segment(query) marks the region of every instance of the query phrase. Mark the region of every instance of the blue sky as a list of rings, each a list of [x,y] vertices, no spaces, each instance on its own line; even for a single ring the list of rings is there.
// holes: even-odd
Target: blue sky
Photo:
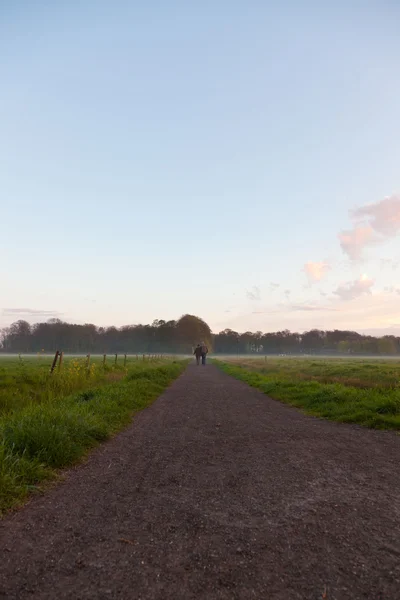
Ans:
[[[118,325],[178,317],[186,311],[204,317],[214,329],[264,330],[344,327],[364,331],[400,331],[400,150],[399,5],[395,2],[281,2],[179,2],[77,1],[58,3],[0,0],[0,141],[1,255],[0,326],[22,317],[32,322],[59,315],[67,321]]]

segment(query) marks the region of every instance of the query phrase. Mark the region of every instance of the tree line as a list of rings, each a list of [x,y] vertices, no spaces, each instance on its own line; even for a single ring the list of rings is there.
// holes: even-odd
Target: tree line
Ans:
[[[22,353],[53,352],[60,350],[66,353],[74,353],[78,354],[89,353],[186,353],[191,352],[192,346],[204,341],[207,345],[212,346],[212,335],[209,326],[201,319],[192,315],[185,315],[176,321],[155,320],[151,325],[129,325],[121,327],[98,327],[92,324],[73,324],[64,322],[58,319],[51,319],[47,322],[31,325],[26,321],[20,320],[1,330],[0,335],[0,351],[10,353]]]
[[[92,324],[79,325],[67,323],[57,319],[32,325],[22,319],[0,331],[0,351],[10,353],[20,353],[53,352],[60,349],[67,353],[189,353],[197,343],[204,341],[215,354],[237,354],[274,355],[278,354],[395,355],[400,354],[400,338],[393,336],[376,337],[363,335],[356,332],[339,330],[325,331],[315,329],[302,333],[291,332],[288,330],[266,333],[260,331],[240,333],[228,328],[214,335],[205,321],[193,315],[185,315],[178,320],[156,320],[150,325],[129,325],[121,327],[98,327]]]
[[[270,333],[254,332],[239,333],[230,329],[226,329],[214,336],[214,352],[228,354],[236,353],[241,354],[307,354],[340,355],[352,354],[363,355],[395,355],[400,354],[400,337],[390,336],[376,337],[363,335],[353,331],[341,330],[330,330],[326,331],[315,329],[301,333],[293,332],[286,330]]]

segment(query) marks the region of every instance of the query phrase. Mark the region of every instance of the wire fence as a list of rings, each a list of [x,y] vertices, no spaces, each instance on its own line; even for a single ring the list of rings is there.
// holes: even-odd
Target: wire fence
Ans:
[[[110,362],[116,366],[121,363],[125,368],[127,366],[128,356],[131,361],[139,362],[137,361],[150,362],[163,360],[167,357],[162,354],[136,354],[128,355],[127,353],[121,354],[116,353],[114,354],[93,355],[89,354],[83,356],[86,362],[86,367],[89,369],[92,358],[100,358],[103,365],[104,366]],[[64,351],[56,350],[50,369],[50,373],[54,373],[55,369],[61,370],[63,365]],[[37,354],[40,358],[40,353]]]

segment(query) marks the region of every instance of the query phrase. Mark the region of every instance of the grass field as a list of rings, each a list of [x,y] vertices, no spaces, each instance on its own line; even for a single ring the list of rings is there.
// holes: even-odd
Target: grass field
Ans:
[[[400,430],[400,361],[389,360],[298,358],[269,358],[265,359],[245,358],[216,361],[217,365],[227,373],[261,390],[273,398],[295,406],[308,414],[346,423],[355,423],[372,428]]]
[[[28,358],[0,357],[0,514],[25,498],[29,492],[40,489],[39,483],[57,477],[57,469],[73,464],[83,456],[87,450],[110,437],[129,421],[134,413],[148,405],[181,373],[185,365],[185,361],[147,359],[143,360],[128,359],[125,367],[122,361],[116,365],[111,361],[104,367],[100,357],[93,359],[88,369],[85,357],[65,359],[61,369],[49,374],[52,357]]]

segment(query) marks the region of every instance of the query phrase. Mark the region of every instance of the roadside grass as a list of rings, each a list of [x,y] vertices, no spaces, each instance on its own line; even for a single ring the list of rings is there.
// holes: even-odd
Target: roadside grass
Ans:
[[[57,366],[53,374],[49,372],[53,357],[47,356],[4,357],[0,356],[0,417],[20,410],[25,406],[35,403],[47,402],[62,395],[66,396],[78,390],[93,388],[108,381],[115,381],[125,376],[128,370],[141,369],[145,366],[155,365],[165,361],[159,359],[142,361],[129,358],[125,367],[121,359],[116,365],[113,359],[108,358],[108,362],[104,365],[100,356],[92,357],[88,367],[86,357],[65,357],[61,370]]]
[[[270,359],[263,361],[247,359],[243,361],[239,359],[227,362],[215,361],[216,365],[228,374],[241,380],[274,398],[300,409],[310,415],[345,423],[353,423],[376,429],[387,429],[400,430],[400,402],[399,365],[388,362],[367,362],[360,364],[356,361],[346,361],[326,360],[322,361],[287,359]]]
[[[27,401],[29,394],[24,393],[24,402],[10,403],[0,418],[0,514],[23,500],[29,492],[40,489],[40,482],[57,477],[57,470],[77,462],[87,451],[114,434],[130,421],[133,414],[150,404],[184,369],[186,362],[159,361],[152,363],[137,363],[124,370],[105,371],[100,377],[91,379],[90,386],[85,378],[80,389],[68,394],[57,393],[53,388],[51,394],[34,395]],[[107,377],[111,374],[111,382]],[[69,384],[64,389],[69,390]]]
[[[376,360],[360,358],[353,359],[341,358],[304,358],[300,357],[282,358],[277,357],[251,358],[234,358],[226,360],[231,364],[238,365],[247,369],[269,375],[275,374],[280,376],[291,377],[308,381],[317,381],[321,383],[339,383],[349,386],[363,388],[392,389],[399,385],[400,379],[400,360],[388,360],[380,359]]]

